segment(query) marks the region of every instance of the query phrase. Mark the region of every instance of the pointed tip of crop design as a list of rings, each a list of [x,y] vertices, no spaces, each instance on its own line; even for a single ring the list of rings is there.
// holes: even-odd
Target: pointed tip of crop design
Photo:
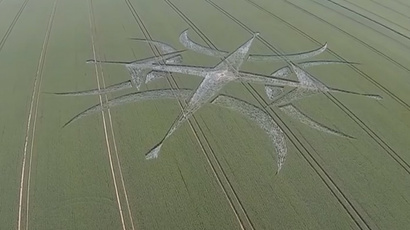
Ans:
[[[145,155],[145,159],[148,160],[150,160],[158,158],[159,154],[160,151],[162,146],[162,142],[158,144],[153,148]]]
[[[85,63],[90,64],[94,64],[98,62],[94,59],[89,59],[85,61],[87,62]]]
[[[364,96],[367,96],[365,97],[372,99],[377,100],[381,100],[384,98],[382,96],[373,94],[369,94]]]
[[[127,39],[131,40],[140,41],[144,41],[147,39],[139,38],[135,38],[131,37]]]

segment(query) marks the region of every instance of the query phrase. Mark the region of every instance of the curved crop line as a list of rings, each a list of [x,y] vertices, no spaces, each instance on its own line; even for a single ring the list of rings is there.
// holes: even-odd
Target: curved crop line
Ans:
[[[384,98],[381,95],[375,94],[362,93],[346,90],[329,87],[329,92],[335,92],[348,94],[362,96],[366,97],[370,99],[378,100],[382,100]]]
[[[321,65],[334,64],[358,64],[358,63],[342,61],[323,60],[320,60],[316,61],[309,61],[298,63],[298,65],[302,68],[307,68]],[[265,85],[265,91],[267,95],[270,100],[275,100],[282,92],[283,94],[283,88],[281,87],[273,86],[269,85]],[[281,78],[286,78],[292,74],[292,69],[288,65],[277,70],[271,74],[271,76]]]
[[[124,82],[116,84],[100,90],[98,89],[94,89],[90,90],[73,92],[53,93],[54,94],[60,96],[79,96],[98,95],[105,94],[123,90],[126,89],[132,88],[132,85],[130,80]]]
[[[310,127],[319,131],[338,136],[352,139],[356,139],[355,138],[351,136],[330,128],[326,126],[315,121],[299,110],[298,108],[291,104],[288,104],[283,106],[279,107],[281,111],[282,111],[289,116],[294,119]]]
[[[328,87],[323,83],[296,64],[295,64],[291,62],[290,64],[293,72],[295,73],[302,87],[302,88],[306,88],[314,91],[329,92],[338,92],[355,95],[362,96],[372,99],[379,100],[383,99],[380,95],[363,93],[333,88]]]
[[[332,60],[317,60],[313,61],[309,61],[303,62],[298,63],[299,66],[303,68],[305,68],[322,65],[335,64],[341,64],[354,65],[358,65],[361,63],[353,62],[344,61]]]
[[[180,35],[179,40],[180,42],[184,47],[197,53],[199,53],[210,56],[219,57],[223,58],[224,57],[229,54],[228,52],[224,51],[220,51],[215,49],[209,48],[205,46],[199,44],[190,39],[188,35],[188,29],[185,29]]]
[[[308,89],[302,88],[295,88],[295,89],[291,91],[283,96],[278,98],[272,103],[269,105],[273,105],[279,107],[290,103],[295,101],[310,97],[311,96],[321,93],[321,91],[317,90]]]
[[[142,101],[158,99],[174,99],[179,96],[185,99],[189,97],[193,90],[187,89],[174,90],[172,89],[162,89],[160,90],[153,90],[141,92],[137,92],[124,95],[113,99],[108,101],[107,103],[102,105],[98,104],[91,107],[78,114],[64,124],[63,128],[64,127],[80,119],[85,117],[102,111],[105,109],[121,105]]]
[[[160,56],[153,56],[145,58],[132,61],[111,61],[107,60],[107,61],[92,59],[86,60],[87,65],[88,64],[94,64],[99,63],[103,64],[124,65],[134,65],[132,66],[139,65],[146,65],[149,63],[155,63],[164,62],[171,59],[178,57],[181,58],[181,53],[185,52],[187,50],[178,50],[169,53],[165,53]]]
[[[301,85],[307,88],[309,88],[321,90],[323,91],[328,89],[327,86],[322,83],[312,76],[306,71],[300,67],[296,64],[290,63],[292,70],[296,75],[297,78]]]
[[[343,61],[323,60],[319,60],[315,61],[307,61],[298,63],[296,64],[302,68],[307,68],[321,65],[336,64],[344,64],[353,65],[357,65],[360,63]],[[277,70],[271,74],[271,76],[280,77],[286,77],[292,73],[293,73],[291,67],[287,66],[286,66]]]
[[[317,49],[298,53],[293,54],[273,55],[263,55],[253,54],[249,55],[248,60],[251,61],[277,61],[285,59],[294,61],[299,60],[306,59],[320,54],[327,49],[327,42],[322,46]],[[218,57],[222,58],[229,54],[228,52],[210,48],[199,44],[190,39],[188,35],[188,28],[180,34],[179,40],[182,45],[186,48],[195,52],[210,56]]]
[[[305,59],[313,57],[318,55],[324,52],[327,48],[327,44],[326,42],[323,46],[313,50],[297,53],[293,54],[273,55],[264,55],[250,54],[248,60],[251,61],[277,61],[287,59],[285,60],[293,61]]]
[[[244,116],[257,123],[267,134],[270,138],[275,149],[277,156],[277,165],[278,167],[277,172],[280,171],[284,163],[287,152],[287,147],[285,137],[283,131],[271,117],[261,109],[258,107],[242,100],[229,96],[221,95],[216,98],[212,103],[232,110],[238,112]]]
[[[177,57],[181,57],[181,54],[187,50],[178,50],[176,51],[168,53],[165,53],[159,56],[154,56],[142,59],[137,60],[131,63],[131,64],[136,65],[140,64],[145,65],[149,63],[158,63],[165,62],[170,59]]]
[[[176,53],[178,52],[175,48],[170,45],[166,43],[154,40],[140,39],[136,38],[132,38],[132,40],[135,40],[145,42],[153,45],[159,49],[162,53],[169,54]],[[178,55],[170,58],[168,58],[164,61],[168,64],[171,63],[181,63],[182,61],[182,55]]]

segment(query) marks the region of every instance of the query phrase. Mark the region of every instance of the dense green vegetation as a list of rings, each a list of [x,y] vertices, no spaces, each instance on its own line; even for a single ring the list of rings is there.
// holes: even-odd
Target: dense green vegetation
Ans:
[[[408,229],[410,206],[410,95],[410,4],[404,0],[385,1],[381,0],[282,0],[278,1],[256,0],[172,0],[154,1],[132,0],[0,0],[0,229],[318,229]],[[277,173],[277,158],[272,141],[257,123],[237,111],[209,103],[199,109],[165,141],[158,159],[146,160],[144,155],[162,139],[188,102],[184,100],[160,99],[140,101],[110,108],[64,126],[69,120],[86,109],[136,91],[132,88],[117,92],[100,95],[66,97],[53,94],[103,88],[130,80],[130,74],[124,66],[86,62],[91,59],[129,62],[164,54],[148,43],[130,38],[161,41],[179,50],[186,49],[179,40],[180,33],[187,29],[191,39],[203,46],[232,53],[256,32],[260,33],[248,51],[252,54],[292,54],[316,49],[327,43],[326,51],[305,61],[324,60],[356,62],[360,64],[322,65],[306,69],[310,74],[329,87],[382,96],[382,101],[345,93],[324,92],[292,102],[303,114],[322,125],[352,137],[348,138],[318,131],[289,116],[278,107],[271,106],[263,85],[243,82],[231,82],[219,92],[255,106],[278,124],[286,140],[287,154],[283,168]],[[167,89],[196,89],[203,79],[197,76],[175,73],[141,86],[140,91]],[[213,67],[222,59],[187,50],[182,53],[182,65]],[[285,59],[275,62],[245,62],[240,70],[267,75],[289,64]],[[291,87],[285,87],[285,93],[291,92]],[[297,81],[295,74],[289,77]]]

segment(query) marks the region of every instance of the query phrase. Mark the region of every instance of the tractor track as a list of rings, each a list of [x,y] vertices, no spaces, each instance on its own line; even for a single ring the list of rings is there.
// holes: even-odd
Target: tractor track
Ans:
[[[381,138],[367,125],[346,106],[331,93],[324,94],[337,106],[345,113],[364,131],[383,149],[384,149],[389,156],[396,162],[410,175],[410,164],[404,159],[390,146]],[[302,31],[290,24],[286,23],[288,25],[296,31],[315,43],[320,44],[319,42]],[[340,60],[346,61],[346,60],[329,49],[330,53]],[[349,65],[353,68],[360,74],[362,73],[366,76],[370,77],[356,67]],[[266,45],[273,50],[277,50],[269,44]],[[275,15],[275,19],[277,17],[282,21],[285,21],[282,19]],[[247,0],[245,1],[251,1]]]
[[[359,9],[371,14],[384,20],[408,32],[410,32],[410,30],[409,29],[402,26],[393,21],[378,14],[371,12],[368,10],[359,5],[358,5],[347,0],[342,0],[358,8]],[[384,7],[390,9],[389,7],[383,6]],[[374,1],[371,2],[375,3]],[[375,21],[377,20],[375,19],[374,19]],[[380,21],[379,23],[381,23]]]
[[[340,32],[352,38],[361,44],[393,64],[406,71],[410,73],[410,68],[407,67],[401,64],[389,56],[380,51],[374,47],[368,44],[362,40],[358,38],[352,34],[323,19],[316,15],[300,7],[295,4],[288,1],[284,1],[287,3],[293,6],[307,14],[328,25]],[[265,12],[276,18],[280,20],[289,26],[293,28],[298,32],[313,41],[319,44],[318,41],[301,31],[297,28],[289,23],[286,22],[282,19],[277,16],[266,10]],[[330,49],[328,49],[329,52],[335,56],[341,58],[337,54]],[[315,3],[330,10],[332,10],[332,9],[319,3],[315,2],[313,3]],[[334,11],[335,12],[339,14],[340,14],[340,12]],[[255,7],[260,7],[259,5]],[[254,2],[250,3],[253,4]]]
[[[110,107],[107,110],[109,126],[111,139],[114,150],[115,159],[112,159],[112,156],[110,155],[110,166],[113,167],[114,172],[116,171],[121,183],[120,185],[122,189],[122,196],[124,197],[127,210],[128,218],[130,229],[135,230],[135,226],[129,202],[127,189],[126,188],[124,179],[119,155],[116,141],[114,131]],[[97,36],[97,26],[94,15],[95,15],[91,0],[90,2],[91,6],[92,20],[95,35]],[[101,74],[102,86],[105,90],[106,86],[103,68],[101,63],[99,63],[98,66]],[[96,41],[96,58],[100,61],[100,54],[98,44]],[[104,98],[105,103],[108,103],[108,97],[105,93]],[[111,164],[111,161],[116,163],[116,167]],[[126,227],[129,225],[127,223]]]
[[[14,18],[12,22],[8,28],[5,34],[1,40],[0,41],[0,53],[3,48],[6,41],[11,33],[13,29],[20,17],[25,8],[28,3],[29,0],[25,0]]]
[[[346,211],[358,228],[363,229],[362,225],[364,225],[367,229],[371,229],[364,219],[351,202],[336,184],[333,180],[319,163],[297,137],[293,132],[282,120],[279,116],[273,109],[269,107],[270,112],[265,109],[268,105],[261,95],[253,88],[251,84],[242,83],[245,88],[258,102],[271,117],[275,120],[280,120],[281,124],[280,126],[284,132],[287,137],[297,149],[302,156],[308,163],[321,179],[322,181]],[[188,17],[184,16],[183,18],[210,48],[218,49],[212,42],[194,23],[188,19]],[[295,142],[291,137],[292,135],[296,140]],[[287,132],[282,128],[286,127]],[[272,113],[273,113],[275,117],[272,117]],[[353,210],[354,214],[349,210]],[[359,219],[355,218],[355,214]],[[347,204],[347,205],[343,202],[344,200]],[[360,220],[363,223],[359,223]],[[181,11],[180,13],[184,15]],[[305,151],[303,153],[302,149]],[[185,20],[186,17],[188,20]]]
[[[377,5],[378,5],[384,8],[392,11],[400,15],[409,19],[410,19],[410,17],[409,16],[404,14],[401,12],[397,11],[397,10],[383,4],[374,0],[368,0],[370,1]]]
[[[410,4],[405,3],[400,1],[401,0],[391,0],[403,6],[410,8]]]
[[[234,200],[229,196],[229,192],[225,189],[224,183],[222,179],[224,179],[225,183],[231,184],[227,176],[223,170],[219,162],[217,164],[218,168],[214,166],[210,157],[206,150],[207,146],[210,151],[215,161],[218,161],[213,150],[201,128],[194,114],[192,116],[193,123],[189,118],[188,123],[193,133],[201,148],[202,152],[206,158],[207,161],[218,184],[221,188],[239,224],[242,229],[246,229],[245,227],[246,223],[240,218],[240,214],[235,205],[234,204]],[[132,4],[129,0],[125,0],[126,3],[134,18],[143,34],[144,38],[148,40],[153,40],[148,30],[140,16]],[[237,193],[234,191],[232,186],[230,186],[231,191],[234,195],[235,200],[237,200],[247,219],[248,225],[251,229],[254,229],[253,223],[250,220],[245,210],[241,205],[242,203],[236,195]],[[155,56],[161,56],[161,52],[155,47],[149,43],[150,48],[152,52]],[[198,134],[198,131],[194,127],[194,123],[199,129],[199,131],[205,140],[206,146],[202,142]],[[182,112],[184,109],[184,103],[179,98],[178,101],[179,105]],[[172,74],[168,74],[177,88],[179,87],[175,79]],[[173,88],[174,88],[169,78],[167,77],[168,84]],[[217,173],[218,169],[222,172],[223,178]],[[168,3],[168,1],[165,2]]]
[[[362,130],[368,134],[386,153],[388,153],[391,158],[397,163],[409,174],[410,174],[410,165],[390,146],[381,138],[368,126],[357,116],[346,106],[332,94],[328,93],[327,96],[333,103],[337,106],[348,116],[358,125],[362,128]]]
[[[17,224],[17,230],[25,229],[27,230],[29,225],[29,214],[30,194],[31,174],[32,168],[35,137],[39,103],[40,99],[40,91],[42,84],[43,72],[48,48],[49,40],[57,6],[57,0],[54,3],[52,11],[49,18],[48,25],[46,30],[42,48],[40,55],[34,82],[33,90],[30,105],[29,115],[28,116],[26,133],[24,147],[21,173],[19,197],[18,215]],[[28,165],[25,164],[28,159]],[[22,213],[24,209],[26,213]],[[32,116],[34,111],[34,117]]]
[[[120,217],[122,228],[123,230],[127,230],[126,225],[119,192],[114,168],[114,164],[112,160],[111,148],[108,133],[107,123],[104,111],[101,111],[102,119],[102,125],[103,125],[105,141],[106,141],[107,153],[109,160],[110,170],[113,182],[115,192],[116,200]],[[92,47],[93,56],[94,60],[97,60],[97,53],[95,39],[95,20],[92,3],[92,0],[89,0],[88,2],[89,20],[90,32]],[[98,68],[98,66],[95,62],[94,67],[98,90],[101,90],[101,86]],[[103,106],[103,101],[101,93],[99,96],[98,94],[100,105]]]
[[[335,9],[323,3],[316,0],[312,0],[310,1],[325,8],[333,12],[342,16],[343,17],[353,21],[358,24],[362,25],[362,26],[375,32],[376,33],[381,35],[396,42],[407,49],[410,49],[410,47],[407,42],[402,42],[392,37],[387,34],[382,32],[359,20],[342,13],[342,12]],[[289,0],[285,0],[285,2],[289,2]]]
[[[410,40],[410,37],[396,30],[391,28],[388,26],[384,25],[384,24],[377,21],[358,12],[347,7],[332,0],[326,0],[329,2],[337,6],[355,14],[370,21],[383,27],[392,32],[397,34],[398,35],[402,36],[402,37],[407,39]]]

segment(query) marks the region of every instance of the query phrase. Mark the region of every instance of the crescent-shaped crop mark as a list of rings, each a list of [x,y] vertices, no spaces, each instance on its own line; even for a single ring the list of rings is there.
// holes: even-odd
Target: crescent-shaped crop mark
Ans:
[[[161,99],[175,99],[179,97],[185,99],[187,99],[191,94],[193,90],[187,89],[181,89],[177,90],[173,89],[162,89],[160,90],[153,90],[141,92],[136,92],[117,97],[108,101],[107,103],[102,105],[98,104],[91,107],[78,114],[64,124],[63,128],[64,127],[80,119],[85,117],[102,111],[105,109],[114,107],[126,104],[138,102],[143,101]]]
[[[270,55],[250,54],[247,61],[257,62],[261,62],[261,61],[265,62],[278,61],[286,59],[287,60],[294,61],[306,59],[320,54],[324,52],[327,48],[327,42],[324,45],[316,49],[297,53],[290,54],[276,55],[278,54]],[[210,56],[218,57],[222,58],[229,54],[228,52],[210,48],[199,44],[189,38],[188,33],[189,29],[185,29],[180,35],[179,40],[182,45],[187,49],[194,51],[194,52]]]
[[[270,138],[276,152],[277,166],[278,167],[277,172],[279,172],[284,164],[287,152],[287,147],[285,137],[283,131],[271,117],[259,107],[237,98],[225,95],[220,95],[212,101],[212,104],[218,105],[229,109],[239,113],[251,120],[257,123],[267,134]]]
[[[100,89],[96,89],[81,91],[71,92],[53,93],[54,94],[60,96],[81,96],[98,95],[110,93],[120,91],[126,89],[132,88],[132,85],[130,80],[127,81],[112,85],[106,88],[99,90]]]
[[[298,66],[304,69],[306,68],[323,65],[336,64],[344,64],[357,65],[360,63],[342,61],[322,60],[318,60],[316,61],[308,61],[297,63]],[[284,78],[293,73],[292,68],[288,66],[286,66],[274,71],[271,75],[271,76],[280,77]]]
[[[191,66],[182,64],[182,54],[184,50],[178,51],[170,45],[159,41],[140,39],[134,39],[156,47],[162,54],[160,55],[137,60],[131,62],[90,60],[86,63],[105,63],[125,66],[130,73],[131,79],[127,81],[98,90],[97,89],[75,92],[55,93],[61,96],[80,96],[105,94],[135,87],[138,91],[140,86],[158,79],[164,78],[171,73],[178,73],[190,76],[196,76],[204,78],[195,90],[187,89],[159,89],[127,94],[110,100],[104,104],[97,104],[76,115],[66,123],[64,127],[82,118],[102,111],[107,108],[148,100],[182,98],[187,101],[187,105],[175,120],[161,140],[149,151],[145,155],[146,159],[152,159],[157,158],[164,141],[169,137],[200,108],[207,103],[212,103],[237,112],[257,123],[269,136],[277,155],[278,173],[283,166],[287,152],[286,140],[283,131],[273,119],[264,109],[234,97],[220,94],[220,90],[230,82],[236,82],[258,84],[264,85],[266,94],[272,102],[267,106],[275,106],[285,114],[301,123],[319,131],[338,136],[349,138],[353,137],[323,125],[309,117],[292,104],[294,102],[317,94],[334,92],[362,96],[379,100],[381,96],[328,87],[318,79],[304,69],[311,67],[332,64],[344,64],[355,65],[359,63],[327,60],[307,61],[298,61],[319,55],[327,49],[327,43],[317,49],[291,54],[271,55],[249,54],[250,48],[254,40],[258,37],[259,33],[254,33],[252,37],[234,51],[230,53],[207,47],[193,41],[188,35],[188,29],[180,34],[179,41],[184,47],[197,53],[220,58],[221,60],[216,66],[212,67]],[[278,69],[270,75],[247,72],[241,70],[241,65],[247,61],[262,62],[285,61],[288,65]],[[292,74],[296,74],[296,79],[289,78]],[[285,88],[294,88],[285,93]]]
[[[281,111],[282,111],[290,117],[310,127],[319,131],[338,136],[352,139],[356,139],[355,138],[340,131],[335,130],[328,127],[315,121],[309,117],[292,104],[288,104],[283,106],[279,107]]]
[[[268,62],[284,60],[294,61],[306,59],[316,56],[324,52],[327,48],[327,44],[326,42],[323,46],[313,50],[297,53],[292,54],[274,55],[264,55],[252,54],[250,55],[248,60],[251,61],[256,61],[261,62],[259,61]]]
[[[229,54],[228,52],[224,51],[220,51],[215,49],[209,48],[205,46],[199,44],[190,39],[188,35],[188,30],[190,29],[185,29],[180,35],[179,40],[182,45],[187,49],[194,51],[194,52],[199,53],[210,56],[218,57],[222,58]]]

